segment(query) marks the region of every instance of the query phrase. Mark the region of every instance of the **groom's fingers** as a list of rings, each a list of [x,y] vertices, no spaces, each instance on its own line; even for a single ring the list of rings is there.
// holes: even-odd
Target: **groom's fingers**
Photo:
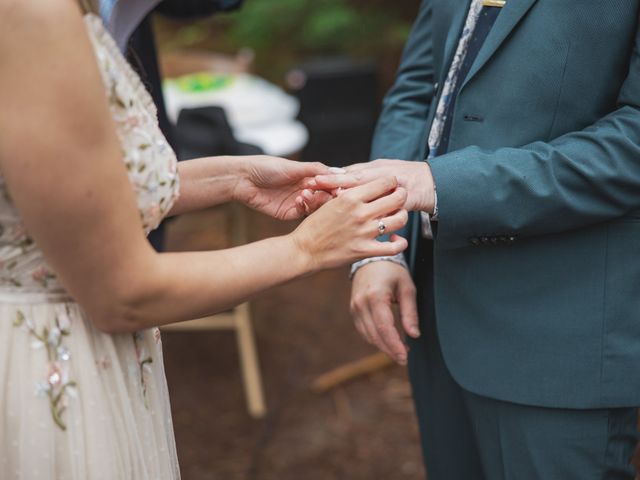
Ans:
[[[312,177],[320,175],[328,175],[333,173],[332,168],[325,165],[319,162],[291,162],[287,167],[293,174],[299,178]]]
[[[330,175],[319,175],[309,181],[306,185],[310,188],[325,190],[333,190],[339,188],[351,188],[362,184],[364,180],[361,175],[351,174],[338,174],[336,175],[332,174]]]
[[[376,329],[374,324],[372,315],[372,311],[368,303],[363,310],[361,315],[360,320],[362,327],[366,334],[366,338],[369,343],[388,354],[390,353],[386,351],[386,346],[380,337]]]
[[[345,167],[344,170],[349,173],[358,172],[366,169],[371,168],[371,162],[366,162],[368,163],[363,163],[355,164]]]
[[[407,358],[407,349],[401,338],[395,326],[395,319],[390,306],[382,300],[378,300],[373,303],[372,307],[373,321],[378,335],[385,347],[384,351],[398,363],[402,365],[406,364]]]
[[[362,337],[370,344],[391,356],[391,353],[387,350],[385,345],[382,341],[378,334],[373,321],[371,308],[369,300],[364,302],[356,302],[351,304],[351,313],[354,318],[354,321],[356,328]]]
[[[417,338],[420,336],[419,323],[419,319],[417,310],[416,291],[412,281],[408,279],[407,281],[401,283],[397,289],[397,299],[399,306],[401,319],[401,323],[406,333],[413,338]]]

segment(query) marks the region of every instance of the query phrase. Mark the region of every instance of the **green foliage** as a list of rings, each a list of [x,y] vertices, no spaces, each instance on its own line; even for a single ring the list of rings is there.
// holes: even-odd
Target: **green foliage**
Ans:
[[[365,8],[359,8],[347,0],[247,0],[242,10],[232,16],[229,25],[230,40],[237,46],[248,46],[260,53],[266,51],[286,51],[290,53],[365,53],[373,48],[396,46],[404,41],[409,27],[407,23],[399,18],[394,6],[383,6],[369,5]]]
[[[253,70],[273,81],[280,81],[291,66],[314,56],[343,55],[357,57],[393,58],[389,65],[394,65],[395,59],[406,39],[418,4],[417,0],[399,2],[392,0],[245,0],[243,7],[233,14],[223,14],[199,21],[175,22],[160,18],[159,28],[161,49],[165,51],[188,48],[209,49],[221,52],[233,53],[246,46],[257,52]]]

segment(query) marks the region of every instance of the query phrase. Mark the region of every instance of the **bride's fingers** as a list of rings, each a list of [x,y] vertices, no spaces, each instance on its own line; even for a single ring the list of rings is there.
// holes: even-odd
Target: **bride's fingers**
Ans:
[[[314,196],[316,192],[312,190],[311,190],[306,189],[301,192],[303,199],[307,205],[311,204],[314,200]]]
[[[339,197],[344,199],[353,203],[361,203],[359,202],[369,203],[379,198],[387,195],[395,191],[398,186],[397,179],[393,176],[386,177],[381,177],[364,184],[351,188]]]
[[[308,192],[307,195],[311,195],[318,192],[325,193],[331,196],[331,198],[334,198],[341,194],[344,190],[343,188],[339,187],[339,188],[328,190],[318,190],[311,188],[306,188],[302,191],[304,192]]]
[[[408,246],[407,240],[403,237],[393,234],[388,241],[383,242],[376,240],[372,240],[367,249],[368,250],[367,257],[380,256],[394,256],[404,251]]]
[[[332,194],[322,191],[315,191],[308,200],[304,199],[308,210],[307,214],[313,213],[329,201],[334,198]]]
[[[392,193],[369,203],[366,207],[369,214],[377,218],[381,217],[404,208],[407,198],[407,191],[403,188],[399,187]]]
[[[374,222],[373,229],[376,236],[380,235],[380,231],[379,229],[380,225],[384,225],[384,233],[391,233],[401,229],[405,226],[408,220],[408,212],[405,210],[401,210],[393,215],[383,218],[378,222]]]
[[[297,216],[297,218],[301,218],[307,215],[308,215],[308,208],[304,200],[301,196],[297,196],[295,200],[295,205]]]

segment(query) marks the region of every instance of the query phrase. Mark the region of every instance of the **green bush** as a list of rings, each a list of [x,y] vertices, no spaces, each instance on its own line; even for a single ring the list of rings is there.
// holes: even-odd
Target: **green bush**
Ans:
[[[395,56],[404,43],[409,31],[413,13],[412,2],[397,3],[389,0],[245,0],[243,8],[231,14],[218,16],[197,22],[173,23],[166,21],[160,23],[161,43],[163,48],[169,50],[176,48],[211,48],[218,51],[232,52],[247,46],[256,52],[256,71],[272,79],[278,79],[292,64],[316,56],[345,55],[355,57],[384,57],[389,51]]]
[[[369,5],[362,7],[357,6],[347,0],[247,0],[244,7],[230,17],[229,29],[230,41],[239,47],[248,46],[260,53],[264,51],[289,51],[293,53],[319,53],[324,54],[347,53],[362,54],[374,49],[396,47],[404,42],[410,26],[406,21],[402,20],[393,4]]]

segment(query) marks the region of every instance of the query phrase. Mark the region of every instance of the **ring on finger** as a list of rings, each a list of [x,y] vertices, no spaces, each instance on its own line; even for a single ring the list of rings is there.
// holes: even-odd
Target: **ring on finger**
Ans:
[[[378,231],[379,235],[383,235],[385,232],[387,227],[386,227],[385,223],[381,220],[379,220],[378,223]]]

